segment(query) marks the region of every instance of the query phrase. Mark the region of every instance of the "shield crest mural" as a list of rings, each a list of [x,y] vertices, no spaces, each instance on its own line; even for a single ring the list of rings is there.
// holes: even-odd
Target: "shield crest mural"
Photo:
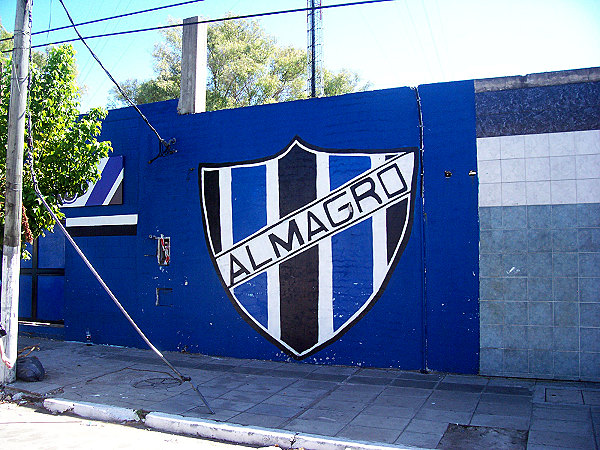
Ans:
[[[306,358],[338,339],[364,316],[382,294],[410,236],[417,183],[418,153],[415,148],[381,150],[325,149],[313,146],[297,137],[280,152],[269,158],[226,164],[199,164],[199,183],[203,220],[207,243],[216,271],[231,301],[241,316],[258,332],[295,359]]]

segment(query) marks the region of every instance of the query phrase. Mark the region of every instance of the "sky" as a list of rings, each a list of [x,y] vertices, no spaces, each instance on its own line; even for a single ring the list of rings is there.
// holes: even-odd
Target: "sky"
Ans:
[[[600,66],[600,0],[396,0],[390,2],[323,10],[323,65],[334,72],[344,68],[355,72],[374,89],[417,85],[438,82],[503,76]],[[204,0],[196,3],[80,27],[80,32],[85,36],[167,24],[168,17],[183,18],[197,16],[215,19],[231,13],[237,15],[306,7],[306,0]],[[154,44],[162,38],[156,31],[89,40],[89,45],[117,80],[136,78],[143,80],[153,77],[152,52]],[[63,0],[76,23],[176,3],[184,0]],[[112,83],[81,43],[75,42],[80,84],[86,87],[81,100],[81,112],[96,106],[106,107]],[[277,40],[278,44],[306,48],[306,13],[301,12],[258,19],[264,29]],[[33,32],[69,24],[59,0],[35,0],[33,7]],[[16,0],[0,0],[0,16],[3,26],[10,32],[14,27]],[[33,45],[77,37],[71,29],[33,36]],[[322,0],[323,5],[342,3],[348,0]]]

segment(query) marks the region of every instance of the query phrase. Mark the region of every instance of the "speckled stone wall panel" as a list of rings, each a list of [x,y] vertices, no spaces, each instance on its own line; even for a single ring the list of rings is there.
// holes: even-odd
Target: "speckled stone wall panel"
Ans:
[[[600,82],[591,82],[554,86],[547,86],[500,91],[480,92],[475,95],[477,123],[477,137],[484,137],[563,132],[596,129],[600,129]]]

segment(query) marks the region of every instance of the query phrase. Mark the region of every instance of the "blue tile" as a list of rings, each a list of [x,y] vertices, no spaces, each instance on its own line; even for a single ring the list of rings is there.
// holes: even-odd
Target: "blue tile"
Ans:
[[[502,261],[501,272],[503,276],[510,277],[523,277],[527,276],[528,272],[527,265],[528,261],[527,254],[521,253],[516,253],[512,254],[502,254]]]
[[[504,303],[504,318],[505,324],[512,324],[514,325],[527,324],[528,320],[528,307],[527,302],[519,302],[509,301]]]
[[[503,273],[502,256],[501,254],[480,254],[479,264],[480,276],[485,277],[495,277],[502,276]]]
[[[578,250],[582,252],[600,252],[600,228],[580,228],[578,231]]]
[[[579,278],[579,300],[582,302],[600,302],[600,278]]]
[[[479,246],[480,253],[498,253],[502,251],[503,245],[502,239],[503,235],[503,230],[481,230],[480,233],[480,248]]]
[[[528,327],[523,325],[503,325],[503,331],[502,340],[504,348],[518,349],[522,349],[527,348],[527,331]]]
[[[600,377],[600,353],[593,353],[581,352],[580,357],[581,377],[585,380],[590,380],[597,381]]]
[[[529,350],[529,372],[535,375],[537,374],[540,375],[549,375],[553,374],[553,352],[546,350]]]
[[[555,277],[553,280],[553,293],[555,301],[578,301],[578,278]]]
[[[553,327],[547,326],[529,326],[527,331],[528,335],[528,349],[545,350],[552,350],[553,346]]]
[[[528,229],[527,244],[527,248],[529,252],[547,252],[552,251],[552,231],[545,229]]]
[[[546,229],[551,227],[551,205],[536,205],[532,206],[527,206],[527,224],[528,228],[532,229]]]
[[[509,373],[528,373],[528,350],[519,350],[505,349],[503,357],[504,367],[504,372]]]
[[[529,253],[527,262],[528,268],[528,272],[529,276],[534,277],[552,277],[552,253],[548,252],[541,252],[539,253]]]
[[[488,278],[480,277],[480,300],[503,300],[503,280],[500,278]]]
[[[579,326],[579,302],[553,302],[554,312],[554,325],[563,327],[568,326]]]
[[[503,227],[503,207],[491,207],[490,210],[490,228],[493,229],[502,229]]]
[[[503,243],[502,252],[505,253],[523,253],[527,251],[527,230],[504,230],[502,237],[502,245]]]
[[[568,204],[570,205],[552,205],[551,210],[551,220],[553,228],[573,228],[577,226],[577,205]]]
[[[586,327],[600,327],[600,303],[580,303],[581,320],[580,322],[581,326]]]
[[[501,349],[482,348],[480,351],[480,370],[482,374],[493,375],[498,375],[502,372],[503,364],[503,350]]]
[[[579,259],[579,275],[582,277],[600,277],[600,253],[581,253]]]
[[[600,327],[596,328],[584,328],[582,327],[580,331],[581,335],[580,337],[581,341],[581,351],[590,352],[600,352]]]
[[[490,207],[480,207],[479,209],[478,207],[479,222],[480,230],[486,230],[491,228],[491,214]]]
[[[504,301],[480,301],[480,318],[481,324],[487,325],[496,324],[504,324]]]
[[[554,353],[554,374],[559,377],[564,376],[572,377],[579,375],[579,352],[565,352],[559,351]]]
[[[527,227],[527,213],[526,206],[512,206],[508,207],[503,207],[503,229],[522,229]]]
[[[480,346],[483,348],[502,348],[503,342],[503,325],[480,325]]]
[[[600,203],[593,203],[591,204],[578,204],[577,208],[578,226],[583,227],[600,227]]]
[[[579,351],[579,341],[580,335],[578,327],[554,327],[553,332],[554,338],[553,336],[554,349],[562,351]]]
[[[553,309],[552,302],[529,302],[529,325],[538,325],[553,326]]]
[[[556,229],[552,230],[552,247],[555,252],[573,252],[577,251],[578,247],[577,240],[578,234],[577,229],[573,228],[567,229]]]
[[[507,277],[503,278],[504,288],[504,300],[509,301],[527,300],[527,278],[523,277]]]
[[[552,278],[546,277],[529,277],[527,281],[527,299],[530,301],[549,301],[553,299],[552,284]]]
[[[553,255],[553,275],[557,277],[576,277],[578,274],[578,254],[573,252],[574,253],[568,253],[564,252],[562,253],[554,252]]]

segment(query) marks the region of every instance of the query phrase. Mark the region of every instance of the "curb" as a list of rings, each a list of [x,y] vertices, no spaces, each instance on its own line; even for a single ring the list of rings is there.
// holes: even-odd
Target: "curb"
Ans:
[[[44,400],[43,405],[46,409],[53,413],[57,413],[61,414],[67,412],[74,414],[81,417],[96,420],[121,423],[122,422],[134,421],[139,422],[141,420],[134,410],[125,408],[99,404],[83,402],[75,402],[67,400],[54,398]]]
[[[397,446],[331,438],[315,435],[257,427],[252,427],[209,420],[188,418],[183,416],[150,411],[143,419],[132,409],[85,402],[77,402],[56,398],[44,400],[43,405],[48,411],[58,414],[69,413],[88,419],[119,423],[126,422],[135,422],[144,423],[148,428],[164,432],[198,437],[257,447],[264,447],[277,446],[281,448],[304,448],[312,450],[386,450],[402,448],[407,449],[418,449],[411,446]]]

